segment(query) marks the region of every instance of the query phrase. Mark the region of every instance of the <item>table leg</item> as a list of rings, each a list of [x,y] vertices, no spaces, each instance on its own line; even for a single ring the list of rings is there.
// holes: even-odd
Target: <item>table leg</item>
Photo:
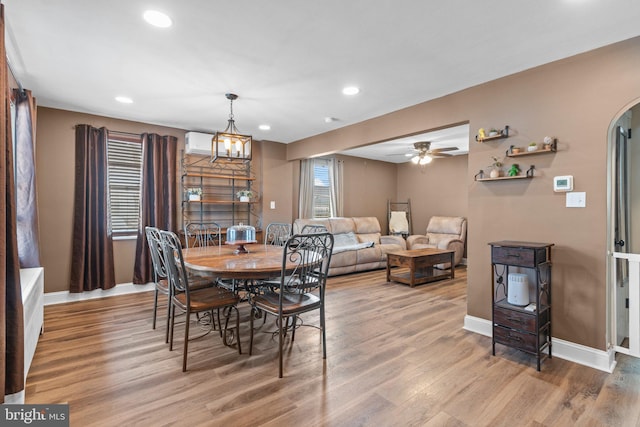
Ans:
[[[451,259],[450,264],[450,271],[451,279],[454,279],[455,274],[454,261],[454,253],[451,253],[450,256]]]

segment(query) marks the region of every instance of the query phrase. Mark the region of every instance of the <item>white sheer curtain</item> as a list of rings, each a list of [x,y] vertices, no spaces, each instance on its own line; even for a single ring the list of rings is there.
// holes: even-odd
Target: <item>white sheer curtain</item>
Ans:
[[[344,162],[342,160],[332,159],[329,163],[330,190],[331,204],[331,216],[338,217],[343,216],[343,166]]]
[[[299,208],[299,218],[313,218],[313,198],[314,182],[315,178],[314,173],[314,159],[305,159],[301,161],[300,170]]]

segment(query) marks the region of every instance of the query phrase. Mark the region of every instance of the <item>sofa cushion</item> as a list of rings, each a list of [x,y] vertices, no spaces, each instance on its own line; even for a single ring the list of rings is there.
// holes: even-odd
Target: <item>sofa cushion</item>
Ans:
[[[462,233],[462,229],[465,219],[462,217],[453,217],[437,216],[433,216],[430,220],[426,230],[427,234],[431,233],[455,235],[459,237]]]
[[[377,217],[353,217],[354,231],[358,234],[370,234],[381,233],[380,225]]]
[[[357,264],[363,264],[376,262],[380,262],[383,258],[381,250],[379,247],[370,247],[365,249],[361,249],[357,251]]]
[[[354,220],[351,218],[345,218],[339,217],[341,218],[332,218],[328,219],[330,226],[330,231],[333,235],[337,234],[352,232],[357,232],[354,224]]]
[[[334,234],[334,239],[333,254],[334,254],[351,250],[357,250],[370,247],[374,245],[373,241],[360,242],[358,238],[353,232],[344,233]]]
[[[293,234],[300,234],[305,225],[321,225],[325,227],[330,232],[332,232],[330,224],[328,220],[324,219],[299,219],[294,220],[293,229]]]

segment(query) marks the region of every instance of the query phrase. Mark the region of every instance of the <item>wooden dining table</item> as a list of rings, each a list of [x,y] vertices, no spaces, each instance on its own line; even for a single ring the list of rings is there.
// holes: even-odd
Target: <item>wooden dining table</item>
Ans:
[[[236,253],[237,246],[227,245],[200,247],[183,249],[183,256],[185,267],[197,274],[222,278],[252,280],[267,279],[280,276],[282,271],[283,247],[258,243],[245,245],[249,253]],[[298,264],[292,262],[290,266],[292,271]]]

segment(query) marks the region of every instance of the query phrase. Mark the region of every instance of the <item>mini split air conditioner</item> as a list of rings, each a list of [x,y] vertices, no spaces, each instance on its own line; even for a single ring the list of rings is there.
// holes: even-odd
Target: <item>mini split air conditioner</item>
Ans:
[[[187,132],[185,135],[185,154],[212,155],[212,140],[215,135],[196,132]]]

